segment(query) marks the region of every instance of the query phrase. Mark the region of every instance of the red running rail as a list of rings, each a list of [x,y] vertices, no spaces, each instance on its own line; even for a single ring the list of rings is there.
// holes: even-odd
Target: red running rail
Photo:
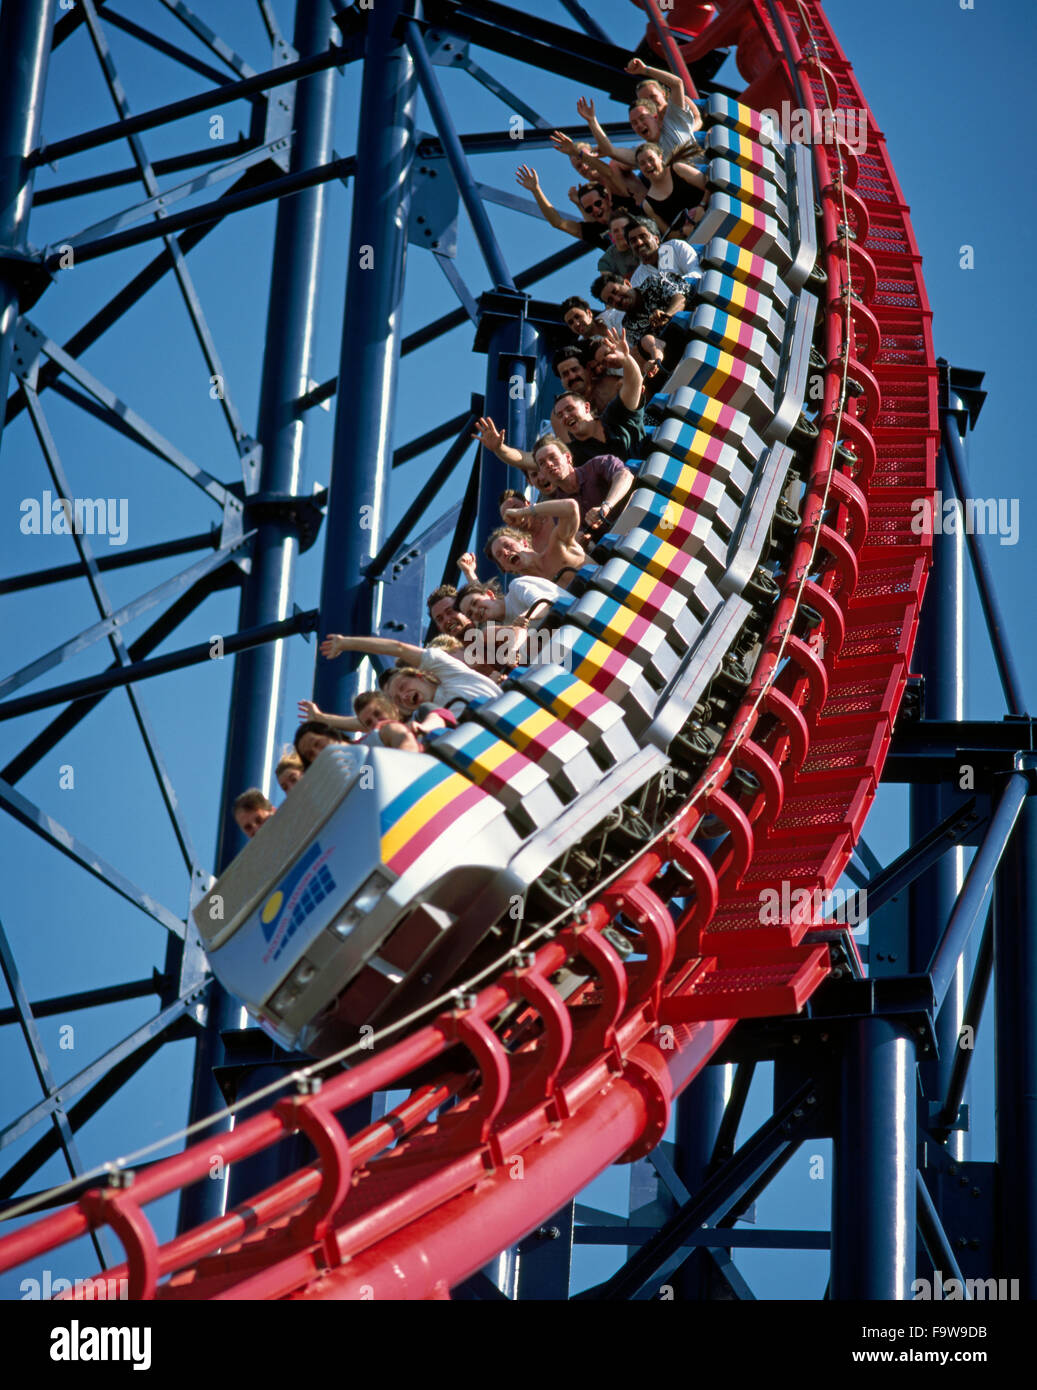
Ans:
[[[857,156],[844,144],[814,146],[827,276],[827,361],[820,424],[796,542],[761,658],[731,729],[679,821],[594,902],[581,920],[464,1005],[311,1093],[290,1097],[233,1130],[57,1211],[0,1240],[0,1267],[10,1269],[107,1222],[123,1242],[128,1262],[107,1277],[127,1280],[133,1298],[438,1298],[550,1215],[609,1164],[646,1154],[664,1133],[672,1100],[711,1057],[740,1018],[797,1011],[829,969],[828,947],[811,939],[810,913],[793,911],[791,925],[760,923],[760,889],[786,880],[791,888],[831,889],[843,871],[874,795],[906,680],[932,543],[911,530],[912,502],[935,490],[936,373],[921,261],[885,144],[819,5],[810,0],[736,0],[682,53],[687,61],[721,44],[735,44],[749,105],[859,111],[867,116],[868,147]],[[320,1159],[223,1217],[160,1245],[143,1209],[158,1197],[206,1178],[215,1157],[234,1163],[300,1129],[312,1140]],[[474,1058],[475,1069],[421,1086],[385,1118],[346,1139],[335,1113],[431,1064],[460,1041]],[[522,999],[543,1022],[539,1036],[517,1053],[506,1052],[488,1024],[511,999]],[[649,884],[667,862],[675,862],[695,881],[695,903],[677,927]],[[601,931],[619,909],[642,931],[647,959],[635,974],[627,971]],[[594,969],[594,986],[563,1005],[548,979],[575,952]],[[728,826],[730,849],[714,864],[686,837],[707,811]],[[722,790],[733,767],[753,772],[761,787],[749,805]],[[805,603],[822,622],[806,631],[796,616]],[[458,1102],[434,1123],[428,1118],[451,1096]]]

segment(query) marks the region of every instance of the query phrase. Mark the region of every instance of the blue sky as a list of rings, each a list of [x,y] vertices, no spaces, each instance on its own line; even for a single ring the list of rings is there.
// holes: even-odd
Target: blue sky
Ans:
[[[937,352],[957,365],[985,370],[989,396],[969,451],[972,493],[1019,500],[1019,544],[986,546],[1025,688],[1033,691],[1037,656],[1027,641],[1034,489],[1028,448],[1019,439],[1017,421],[1029,398],[1030,322],[1018,311],[1033,262],[1033,192],[1024,161],[1033,55],[1033,9],[1025,0],[966,11],[953,0],[830,1],[827,11],[886,137],[924,258]],[[32,1000],[145,976],[163,964],[163,930],[7,818],[0,827],[7,878],[1,915]],[[187,881],[124,694],[115,693],[21,782],[18,789],[179,916],[187,910]],[[85,365],[181,449],[224,481],[237,476],[237,458],[172,277],[168,277],[84,356]],[[49,392],[43,403],[75,496],[127,498],[131,548],[203,530],[219,519],[215,506],[168,467]],[[255,429],[275,211],[268,206],[240,215],[210,235],[188,260],[245,427]],[[202,859],[214,853],[231,662],[185,670],[139,687]],[[190,1047],[169,1046],[77,1136],[83,1160],[94,1165],[177,1130],[186,1112]],[[402,361],[397,444],[460,412],[484,385],[485,359],[473,353],[471,329],[464,327]],[[5,431],[0,482],[0,541],[5,575],[72,562],[76,556],[69,537],[21,535],[21,504],[51,485],[25,414]],[[96,613],[85,582],[8,598],[3,607],[8,672],[93,623]],[[50,337],[63,342],[152,256],[152,244],[66,271],[29,314]],[[96,59],[81,30],[52,59],[43,136],[51,141],[114,119]],[[40,1021],[52,1066],[64,1080],[151,1015],[150,1000]],[[338,183],[331,190],[314,378],[336,374],[349,225],[349,192]],[[111,28],[108,37],[133,111],[139,111],[203,88],[203,80]],[[761,1224],[819,1226],[825,1223],[830,1182],[809,1179],[808,1157],[829,1147],[807,1144],[760,1207]],[[739,1255],[737,1261],[759,1295],[817,1297],[825,1281],[823,1255]],[[144,197],[132,186],[38,209],[29,228],[34,245],[55,244]],[[480,51],[477,60],[553,123],[572,123],[580,87]],[[270,65],[265,35],[253,6],[222,0],[198,0],[197,10],[257,71]],[[411,248],[403,331],[455,307],[456,297],[430,256]],[[461,72],[437,69],[461,131],[504,128],[510,109]],[[211,114],[222,114],[228,141],[247,128],[247,109],[241,104],[207,112],[142,137],[152,159],[208,144]],[[566,243],[545,225],[495,206],[491,219],[513,272]],[[1000,717],[1003,706],[971,594],[967,717]],[[10,1026],[0,1034],[6,1118],[40,1098],[21,1035]],[[894,787],[882,793],[865,835],[883,862],[904,848],[906,793]],[[238,598],[223,594],[210,601],[165,644],[169,650],[234,630]],[[39,171],[38,188],[130,164],[126,146],[112,145]],[[191,556],[107,575],[112,604],[120,604],[185,568]],[[309,413],[305,485],[327,482],[334,407]],[[625,0],[595,0],[594,15],[619,44],[636,47],[645,18]],[[296,699],[310,694],[315,647],[294,639],[281,733],[291,736]],[[353,151],[360,73],[354,64],[339,84],[335,147]],[[395,472],[390,516],[398,515],[441,453],[436,450]],[[536,150],[531,158],[552,201],[563,205],[572,170],[560,156]],[[989,1058],[978,1061],[976,1158],[991,1158]],[[474,161],[479,180],[512,191],[522,148]],[[157,33],[208,57],[155,0],[131,11]],[[0,725],[0,755],[4,762],[49,721],[47,711]],[[618,1168],[600,1178],[583,1200],[624,1212],[628,1170]],[[320,579],[320,545],[299,560],[295,599],[303,609],[317,605]],[[532,292],[546,299],[587,292],[589,261],[539,284]],[[473,237],[462,217],[457,266],[476,295],[487,285]],[[100,670],[110,656],[97,645],[26,691]],[[576,1274],[601,1278],[606,1255],[584,1250]],[[60,1181],[66,1170],[55,1158],[31,1186]],[[766,1100],[764,1075],[750,1107],[758,1123]],[[42,1130],[4,1150],[4,1169]],[[567,23],[561,4],[547,0],[537,12]],[[78,1270],[55,1256],[54,1273],[90,1272],[90,1255]],[[623,109],[600,97],[599,110],[617,120]],[[290,5],[274,4],[290,38]],[[171,1221],[169,1203],[154,1213],[160,1229]],[[974,269],[961,268],[965,246],[973,247]],[[65,767],[73,769],[74,788],[59,785]],[[457,483],[443,494],[444,507],[460,495]],[[9,1277],[0,1294],[18,1296]],[[420,103],[419,126],[432,129]]]

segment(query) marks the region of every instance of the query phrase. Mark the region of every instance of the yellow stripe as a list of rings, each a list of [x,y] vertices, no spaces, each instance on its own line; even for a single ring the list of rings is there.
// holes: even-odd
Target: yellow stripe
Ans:
[[[615,613],[607,625],[606,632],[616,640],[625,636],[636,616],[634,610],[622,605]]]
[[[630,594],[629,602],[633,605],[642,606],[650,599],[656,588],[656,581],[649,575],[642,571]]]
[[[696,458],[700,458],[703,450],[712,439],[712,434],[700,428],[696,428],[690,442],[686,447],[680,457],[686,462]]]
[[[509,758],[513,756],[515,751],[511,746],[501,740],[482,752],[472,763],[469,775],[474,776],[479,783],[484,780]]]
[[[534,713],[529,715],[515,730],[512,736],[520,751],[524,751],[527,746],[555,722],[555,716],[546,710],[538,708]]]
[[[577,669],[577,674],[585,670],[596,672],[602,669],[605,663],[613,653],[613,649],[610,644],[601,640],[597,640],[583,659]]]
[[[427,793],[417,802],[381,837],[382,861],[387,862],[441,809],[467,789],[469,784],[462,775],[455,773]]]
[[[587,695],[593,693],[591,688],[581,681],[575,681],[574,684],[561,693],[552,698],[552,709],[560,715],[574,713]]]

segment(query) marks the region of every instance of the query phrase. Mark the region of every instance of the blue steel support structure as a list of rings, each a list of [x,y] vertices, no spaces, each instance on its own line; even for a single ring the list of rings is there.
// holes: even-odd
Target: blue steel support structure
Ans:
[[[415,75],[412,57],[393,32],[406,7],[399,0],[381,0],[368,14],[349,253],[321,597],[322,633],[368,634],[378,631],[379,612],[374,585],[362,573],[378,552],[385,530],[401,332],[414,140]],[[319,708],[344,713],[358,689],[357,659],[347,654],[332,662],[318,660],[314,691]]]
[[[965,545],[961,527],[947,534],[934,526],[933,559],[919,629],[915,663],[924,680],[924,718],[960,722],[965,716],[964,572]],[[923,972],[953,910],[963,882],[964,849],[956,846],[915,882],[910,891],[909,906],[910,933],[909,970]],[[921,1063],[920,1077],[925,1105],[937,1110],[949,1088],[965,1003],[965,957],[956,965],[952,984],[936,1022],[937,1059]],[[955,787],[946,784],[912,787],[910,802],[910,840],[916,844],[962,800]],[[959,434],[966,428],[964,403],[941,382],[941,422],[944,438],[937,461],[937,486],[945,499],[955,496],[946,443],[948,433]],[[951,1133],[946,1152],[957,1161],[967,1158],[967,1134],[958,1128]],[[925,1111],[919,1116],[924,1126],[929,1118]]]
[[[725,1067],[716,1065],[705,1067],[677,1100],[676,1113],[674,1169],[690,1193],[698,1192],[710,1176],[713,1152],[725,1108]],[[710,1280],[710,1256],[706,1250],[692,1252],[678,1273],[676,1293],[682,1301],[698,1301],[709,1298]]]
[[[483,297],[480,303],[480,332],[476,339],[477,347],[484,343],[488,355],[484,412],[505,432],[506,444],[520,450],[529,449],[535,441],[537,415],[541,414],[536,393],[538,334],[526,315],[525,296],[494,294]],[[497,498],[505,488],[524,489],[527,480],[520,470],[508,466],[483,447],[480,451],[479,499],[475,535],[478,547],[501,523]],[[477,556],[481,568],[488,563]]]
[[[1032,1302],[1037,1296],[1037,1011],[1037,800],[1032,793],[1023,805],[995,885],[994,941],[996,1026],[999,1063],[996,1074],[996,1140],[999,1243],[995,1243],[996,1277],[1019,1280],[1019,1298]]]
[[[30,158],[38,143],[56,0],[37,0],[30,4],[5,4],[0,11],[0,403],[6,399],[24,277],[31,264],[27,255],[27,229],[32,201],[33,167]],[[0,409],[0,437],[3,431],[4,411]]]
[[[916,1205],[915,1108],[915,1050],[902,1026],[884,1017],[868,1016],[849,1022],[844,1035],[839,1092],[832,1226],[831,1293],[833,1300],[905,1300],[914,1277]]]
[[[304,422],[294,403],[309,388],[328,192],[323,184],[278,202],[259,413],[258,438],[262,451],[258,493],[246,499],[246,509],[266,498],[298,495],[302,478]],[[271,791],[284,696],[286,652],[283,641],[248,650],[236,657],[216,867],[221,871],[240,850],[245,840],[230,810],[236,794],[253,785]],[[277,517],[265,511],[257,516],[251,571],[243,588],[238,628],[285,620],[290,614],[298,540],[289,507]],[[291,172],[326,164],[332,153],[335,71],[325,70],[300,82],[296,94]],[[242,1008],[213,981],[205,1031],[197,1049],[190,1115],[191,1123],[224,1107],[213,1068],[236,1059],[225,1055],[222,1033],[243,1027]],[[329,0],[297,0],[294,43],[302,58],[324,52],[333,38]],[[184,1195],[180,1222],[186,1227],[220,1214],[227,1196],[225,1177],[188,1190]],[[251,1172],[247,1176],[253,1191],[263,1175]],[[251,1077],[253,1087],[265,1080],[261,1074]],[[235,1174],[235,1197],[243,1178]]]

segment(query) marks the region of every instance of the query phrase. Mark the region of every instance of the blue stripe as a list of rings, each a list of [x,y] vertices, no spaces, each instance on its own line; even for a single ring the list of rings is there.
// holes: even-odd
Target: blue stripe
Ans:
[[[436,766],[425,771],[415,781],[389,802],[381,808],[380,817],[381,832],[383,835],[424,795],[454,774],[450,767]]]

